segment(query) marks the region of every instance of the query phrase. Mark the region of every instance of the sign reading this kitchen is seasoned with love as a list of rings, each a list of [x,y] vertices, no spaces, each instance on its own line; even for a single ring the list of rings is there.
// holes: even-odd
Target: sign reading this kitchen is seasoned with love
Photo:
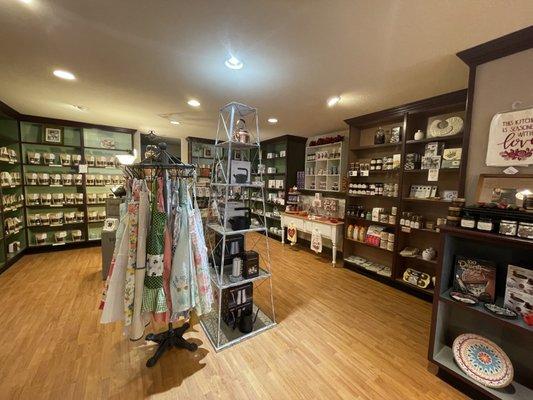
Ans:
[[[496,114],[491,121],[486,161],[486,166],[500,166],[523,165],[533,164],[533,108],[519,110]]]

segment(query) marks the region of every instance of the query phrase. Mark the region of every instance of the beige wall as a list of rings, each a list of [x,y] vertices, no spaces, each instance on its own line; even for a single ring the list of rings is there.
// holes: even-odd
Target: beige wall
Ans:
[[[483,64],[477,67],[474,97],[466,183],[466,199],[468,204],[475,202],[476,189],[479,173],[502,173],[503,167],[486,167],[485,162],[490,122],[493,116],[498,112],[510,109],[513,102],[520,101],[525,105],[533,105],[533,49],[525,51]],[[516,168],[522,173],[533,173],[533,166]]]

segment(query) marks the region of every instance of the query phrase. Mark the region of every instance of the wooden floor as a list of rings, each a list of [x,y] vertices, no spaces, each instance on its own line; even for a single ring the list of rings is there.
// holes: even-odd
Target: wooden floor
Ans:
[[[26,256],[0,276],[0,302],[2,321],[0,336],[0,399],[337,399],[455,399],[466,397],[427,371],[426,355],[430,320],[430,304],[348,270],[332,267],[326,259],[320,259],[305,250],[296,250],[271,239],[274,276],[274,291],[278,326],[258,336],[219,353],[215,353],[197,322],[189,334],[201,347],[195,354],[180,349],[167,354],[153,369],[145,368],[145,362],[155,348],[142,341],[132,343],[122,337],[120,325],[99,325],[99,307],[101,289],[99,248],[80,249]]]

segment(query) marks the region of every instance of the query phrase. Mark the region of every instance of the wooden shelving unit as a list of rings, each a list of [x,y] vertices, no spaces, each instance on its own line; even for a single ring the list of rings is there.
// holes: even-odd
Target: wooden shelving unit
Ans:
[[[437,281],[433,303],[433,310],[428,355],[428,359],[438,367],[492,399],[533,399],[533,371],[531,364],[531,354],[533,354],[533,327],[526,324],[520,317],[516,319],[504,319],[486,311],[482,304],[470,306],[452,299],[449,294],[453,286],[455,256],[461,256],[482,259],[489,259],[496,264],[496,304],[502,306],[506,287],[507,268],[509,264],[516,265],[531,269],[531,255],[533,251],[533,241],[494,234],[444,226],[440,238],[440,247],[441,253],[437,267]],[[479,384],[463,373],[454,360],[452,349],[453,340],[462,333],[472,333],[480,335],[496,343],[507,353],[514,367],[514,381],[509,387],[502,389],[492,389]]]
[[[279,230],[281,226],[280,219],[276,212],[280,213],[285,210],[286,203],[281,204],[278,199],[285,201],[288,197],[288,193],[290,188],[296,185],[296,181],[297,171],[304,171],[304,158],[306,138],[299,137],[291,135],[286,135],[262,141],[261,142],[261,160],[265,167],[265,173],[261,174],[258,173],[258,157],[253,158],[252,173],[252,181],[257,177],[262,175],[265,185],[265,189],[267,196],[265,203],[267,207],[266,223],[268,228],[273,227]],[[247,204],[252,210],[252,217],[263,217],[258,211],[262,206],[263,201],[260,195],[260,188],[251,194],[252,198],[247,200]],[[283,180],[282,188],[269,188],[269,181],[274,180]],[[273,235],[276,239],[281,240],[281,234],[269,230],[269,235]],[[268,168],[275,168],[277,172],[268,173]],[[269,153],[278,155],[275,157],[268,157]],[[285,156],[280,156],[281,152],[285,152]]]
[[[392,266],[392,281],[399,287],[407,287],[427,298],[434,292],[431,288],[423,289],[406,283],[401,279],[408,266],[435,276],[436,261],[432,262],[416,258],[406,258],[399,255],[400,250],[408,246],[416,247],[422,250],[428,247],[438,248],[438,231],[423,228],[417,229],[402,229],[399,223],[403,212],[412,212],[431,220],[446,216],[450,202],[439,199],[422,199],[409,197],[411,184],[427,184],[438,185],[440,194],[443,190],[457,190],[460,198],[464,193],[465,162],[467,154],[468,132],[452,136],[414,140],[414,133],[419,129],[426,131],[429,118],[452,113],[464,114],[466,106],[466,89],[443,95],[411,103],[386,110],[345,120],[350,129],[348,164],[396,154],[401,154],[401,164],[399,169],[391,170],[369,171],[369,176],[348,177],[348,183],[386,183],[398,185],[398,197],[392,197],[368,195],[346,194],[346,210],[351,205],[363,206],[369,212],[374,207],[382,207],[389,211],[396,206],[397,212],[395,224],[387,224],[359,219],[346,215],[346,228],[351,224],[368,226],[372,224],[386,226],[386,230],[395,236],[394,250],[376,257],[375,251],[357,245],[353,240],[345,239],[343,246],[345,258],[354,255]],[[425,144],[436,141],[445,143],[446,147],[462,147],[462,156],[460,169],[440,169],[438,182],[427,182],[427,170],[404,170],[406,154],[411,153],[423,154]],[[393,127],[401,127],[401,142],[373,145],[374,135],[379,126],[388,131]]]

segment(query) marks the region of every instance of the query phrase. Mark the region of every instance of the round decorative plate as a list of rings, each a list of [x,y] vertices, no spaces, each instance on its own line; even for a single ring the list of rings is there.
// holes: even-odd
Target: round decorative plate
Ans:
[[[477,382],[485,386],[493,388],[502,388],[507,386],[513,381],[514,371],[511,361],[501,348],[491,341],[478,335],[466,333],[459,336],[454,340],[452,348],[455,361],[464,373]]]
[[[498,305],[488,303],[484,303],[484,307],[490,312],[502,318],[515,319],[518,317],[518,314],[514,311],[510,309],[498,306]]]

